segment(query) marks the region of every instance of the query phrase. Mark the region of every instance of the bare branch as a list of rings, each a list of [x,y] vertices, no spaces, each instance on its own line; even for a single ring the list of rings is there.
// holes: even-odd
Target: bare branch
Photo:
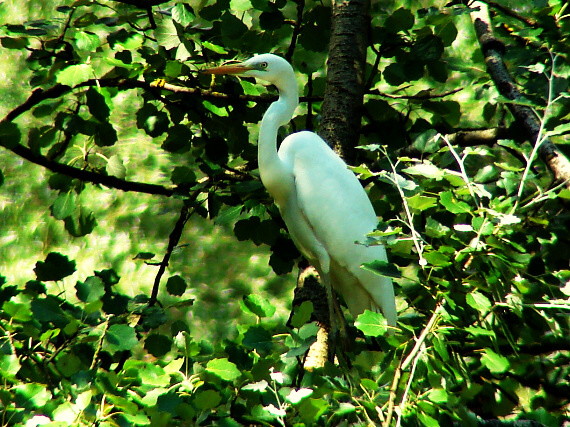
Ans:
[[[479,8],[471,12],[471,16],[481,47],[489,73],[501,95],[513,101],[519,101],[523,99],[521,94],[508,72],[503,60],[503,55],[506,46],[494,36],[486,4],[480,1],[475,1],[472,7]],[[549,138],[544,138],[538,150],[540,156],[559,180],[567,182],[570,187],[570,161],[555,145]],[[539,141],[541,137],[541,123],[535,112],[528,106],[515,102],[506,104],[515,118],[522,126],[531,142]]]
[[[0,141],[1,145],[23,158],[31,162],[44,167],[54,172],[63,174],[77,179],[95,184],[100,184],[110,188],[115,188],[124,191],[130,191],[157,195],[172,196],[176,189],[158,185],[126,180],[92,171],[81,169],[54,161],[31,150],[31,149],[20,144],[10,144],[7,146]]]
[[[421,91],[414,95],[398,95],[390,94],[376,90],[367,93],[371,95],[376,95],[392,99],[398,99],[421,100],[425,100],[441,98],[451,95],[463,90],[462,88],[455,89],[437,94],[435,94],[430,91]]]
[[[188,220],[194,211],[189,210],[186,204],[183,204],[179,217],[172,231],[169,236],[169,240],[166,252],[159,266],[159,269],[154,282],[152,292],[149,301],[149,306],[153,306],[157,301],[158,294],[160,286],[161,279],[169,263],[170,258],[174,250],[179,242],[185,225]]]

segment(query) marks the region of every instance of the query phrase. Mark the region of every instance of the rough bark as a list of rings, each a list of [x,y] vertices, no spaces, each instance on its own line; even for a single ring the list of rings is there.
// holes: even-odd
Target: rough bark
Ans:
[[[523,99],[521,94],[508,72],[503,60],[503,55],[506,49],[505,45],[494,36],[486,3],[476,1],[472,6],[478,9],[471,12],[471,17],[487,66],[487,70],[501,95],[513,101],[519,101]],[[555,145],[549,138],[545,138],[541,144],[538,152],[540,157],[546,163],[557,179],[565,181],[567,186],[570,187],[570,163],[568,159]],[[513,102],[507,105],[511,113],[522,126],[531,142],[535,143],[542,137],[541,132],[540,119],[530,107]]]
[[[327,65],[327,81],[324,98],[321,110],[322,120],[319,133],[348,164],[355,158],[355,148],[358,144],[360,130],[363,100],[365,86],[364,75],[369,24],[369,0],[332,0],[332,22],[331,35]]]
[[[365,83],[364,75],[369,24],[369,0],[332,0],[332,10],[331,35],[327,65],[327,82],[321,110],[322,120],[318,134],[349,164],[353,163],[356,157],[356,148],[359,139]],[[325,304],[325,310],[317,309],[317,301],[321,304],[327,299],[322,295],[325,291],[322,286],[308,286],[304,279],[312,276],[310,268],[301,273],[297,283],[296,301],[301,297],[313,301],[320,328],[317,339],[308,352],[303,367],[310,371],[323,366],[327,358],[327,354],[331,357],[329,338],[328,311]]]

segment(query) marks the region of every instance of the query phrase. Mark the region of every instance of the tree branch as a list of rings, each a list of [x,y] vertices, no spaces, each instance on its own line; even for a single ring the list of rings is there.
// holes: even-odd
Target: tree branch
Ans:
[[[437,94],[431,93],[431,91],[421,91],[416,94],[412,95],[397,95],[385,93],[378,90],[369,91],[367,94],[380,96],[392,99],[398,99],[421,100],[425,100],[441,98],[451,95],[463,90],[462,88],[455,89]]]
[[[155,184],[151,184],[125,180],[116,177],[74,167],[51,160],[43,156],[20,144],[13,144],[5,145],[0,139],[0,144],[14,153],[31,162],[44,167],[54,172],[63,174],[77,179],[95,184],[100,184],[110,188],[115,188],[124,191],[130,191],[158,195],[171,196],[175,193],[175,189]]]
[[[518,103],[515,101],[521,101],[523,97],[508,72],[503,60],[503,54],[506,50],[505,45],[494,36],[486,4],[480,1],[475,1],[472,6],[478,9],[471,12],[471,16],[486,64],[487,70],[500,93],[506,98],[516,102],[506,104],[511,113],[522,126],[530,140],[534,143],[539,143],[541,136],[541,120],[530,107]],[[570,188],[570,163],[568,159],[555,145],[549,138],[544,138],[538,150],[539,155],[558,179],[565,182]]]
[[[181,209],[179,217],[172,231],[169,236],[169,240],[166,252],[159,266],[159,269],[154,282],[152,292],[149,301],[149,306],[152,306],[156,303],[158,295],[161,279],[169,263],[170,258],[174,250],[179,242],[185,225],[193,212],[189,210],[186,204],[184,203]]]

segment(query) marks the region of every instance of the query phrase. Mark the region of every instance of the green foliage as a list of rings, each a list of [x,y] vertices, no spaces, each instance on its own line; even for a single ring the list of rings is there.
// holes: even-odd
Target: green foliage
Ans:
[[[256,125],[267,106],[266,89],[234,78],[212,78],[195,72],[207,64],[269,51],[291,55],[306,96],[322,97],[331,15],[324,2],[215,1],[211,2],[165,2],[149,11],[121,2],[36,3],[21,17],[0,4],[0,39],[11,84],[2,86],[4,119],[0,121],[2,217],[0,296],[0,410],[4,425],[361,425],[477,425],[478,420],[514,418],[561,426],[570,404],[568,217],[566,210],[570,194],[536,155],[540,141],[527,141],[489,80],[465,5],[445,2],[372,2],[360,166],[354,169],[369,184],[370,196],[382,221],[367,243],[383,242],[388,248],[390,263],[370,262],[363,268],[394,278],[398,295],[399,329],[390,334],[380,313],[366,312],[353,321],[356,339],[344,356],[349,362],[304,372],[301,359],[318,335],[310,301],[295,308],[290,329],[285,326],[284,281],[269,274],[267,262],[277,274],[291,272],[299,255],[256,174]],[[498,36],[509,42],[504,56],[526,100],[541,118],[541,134],[564,148],[568,141],[569,21],[563,1],[508,3],[494,10],[493,21]],[[459,131],[490,127],[503,129],[501,139],[468,147],[453,138]],[[112,189],[118,179],[134,192],[136,182],[152,183],[171,191],[173,197],[133,195]],[[162,259],[181,205],[189,211],[185,238]],[[25,152],[29,161],[73,167],[76,171],[40,172],[13,159]],[[293,120],[295,128],[311,127],[320,107],[316,100]],[[168,270],[154,302],[150,296],[161,260]],[[76,172],[97,173],[103,180],[94,185]],[[249,254],[233,241],[251,242]],[[186,91],[170,90],[158,78]]]

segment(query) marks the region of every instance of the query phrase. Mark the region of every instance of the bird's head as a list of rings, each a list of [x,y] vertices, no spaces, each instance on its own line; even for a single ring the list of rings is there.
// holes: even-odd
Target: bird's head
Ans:
[[[255,77],[269,82],[279,87],[286,81],[294,80],[295,78],[293,69],[289,63],[284,59],[274,54],[259,54],[243,62],[202,70],[201,72],[207,74],[221,74],[240,75],[248,77]]]

